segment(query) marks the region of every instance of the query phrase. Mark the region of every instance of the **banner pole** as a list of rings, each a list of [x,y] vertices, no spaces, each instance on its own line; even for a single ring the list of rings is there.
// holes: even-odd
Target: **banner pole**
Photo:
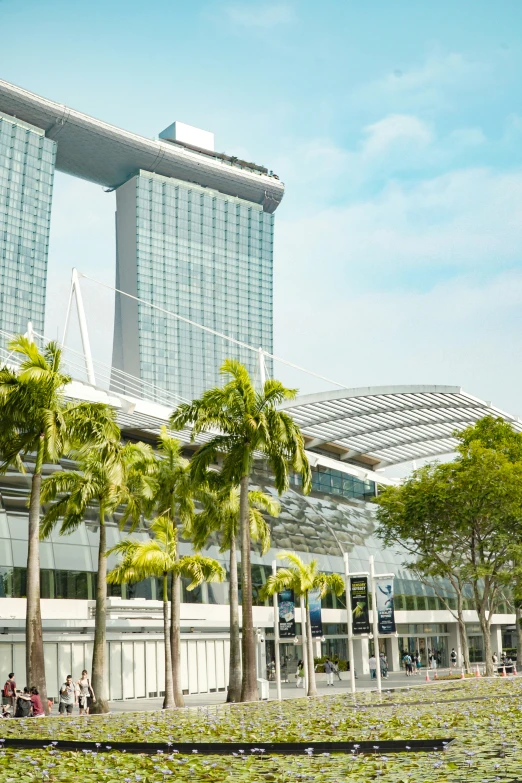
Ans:
[[[345,587],[346,601],[347,619],[348,651],[351,694],[355,694],[356,690],[355,675],[354,647],[353,644],[353,623],[350,582],[349,575],[349,557],[346,551],[343,554],[345,574]]]
[[[282,698],[281,691],[281,678],[280,655],[279,623],[278,594],[274,592],[273,597],[274,623],[275,657],[275,672],[276,678],[277,698],[280,702]],[[276,560],[273,560],[272,565],[272,575],[275,577],[277,573],[277,564]]]
[[[306,616],[305,599],[303,595],[300,596],[301,620],[302,639],[303,655],[304,678],[305,688],[305,695],[308,696],[308,683],[309,679],[308,672],[308,653],[307,644],[306,621]]]
[[[372,554],[369,559],[371,585],[372,599],[373,638],[374,644],[374,655],[376,659],[377,690],[380,694],[382,690],[381,681],[380,654],[378,642],[379,638],[378,631],[378,620],[377,605],[376,586],[374,562],[374,557]]]

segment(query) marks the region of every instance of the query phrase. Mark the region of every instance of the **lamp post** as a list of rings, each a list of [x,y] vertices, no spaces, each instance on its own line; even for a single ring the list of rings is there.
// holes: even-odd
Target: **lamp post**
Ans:
[[[279,622],[278,594],[274,592],[273,597],[274,625],[275,659],[275,670],[277,694],[278,699],[280,702],[282,697],[281,692],[281,679],[280,656]],[[272,563],[272,575],[276,577],[277,569],[277,564],[275,559]]]
[[[303,658],[305,692],[307,696],[308,693],[308,651],[307,646],[306,623],[306,613],[305,600],[303,594],[300,597],[301,619]]]
[[[375,578],[374,556],[372,554],[369,559],[370,575],[371,584],[372,606],[373,632],[374,650],[374,655],[376,659],[376,665],[377,690],[380,694],[382,689],[381,684],[380,653],[378,643],[379,636],[378,633],[378,623],[377,602]]]
[[[349,557],[347,552],[343,550],[343,555],[345,574],[345,593],[347,617],[348,650],[351,694],[355,694],[356,691],[355,676],[354,647],[353,646],[353,621],[350,584],[349,569]]]

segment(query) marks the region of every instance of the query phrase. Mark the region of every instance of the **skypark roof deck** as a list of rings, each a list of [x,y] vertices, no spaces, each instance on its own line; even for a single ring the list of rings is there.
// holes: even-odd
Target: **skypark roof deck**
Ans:
[[[56,170],[112,189],[117,188],[141,169],[169,177],[189,182],[262,205],[265,212],[274,213],[283,197],[284,184],[275,176],[263,172],[262,168],[243,163],[232,157],[204,153],[186,145],[175,144],[162,140],[154,140],[129,132],[0,80],[0,111],[15,117],[43,130],[47,137],[57,142]]]

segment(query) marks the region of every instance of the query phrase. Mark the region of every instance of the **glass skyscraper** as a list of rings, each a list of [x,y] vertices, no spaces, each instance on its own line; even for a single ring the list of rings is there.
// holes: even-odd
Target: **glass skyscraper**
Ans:
[[[43,332],[49,231],[54,169],[116,191],[116,287],[138,299],[118,294],[115,303],[112,387],[117,391],[146,396],[169,405],[181,398],[191,399],[220,381],[219,369],[226,357],[240,359],[255,376],[259,349],[272,353],[272,290],[273,216],[285,192],[279,177],[265,167],[214,150],[214,134],[180,122],[171,123],[155,140],[139,136],[0,80],[0,329],[11,334],[26,330],[29,319],[37,332]]]
[[[272,265],[274,216],[257,204],[194,184],[140,170],[138,175],[117,189],[117,287],[159,307],[257,348],[272,352]],[[114,365],[161,389],[188,399],[198,396],[203,390],[220,382],[219,368],[226,357],[236,357],[255,374],[257,359],[256,353],[122,295],[117,296]]]
[[[32,321],[35,330],[43,334],[48,248],[53,182],[56,152],[56,142],[46,137],[44,131],[23,121],[0,112],[0,329],[10,334],[26,332],[28,321]],[[5,344],[5,337],[1,337],[0,342]]]

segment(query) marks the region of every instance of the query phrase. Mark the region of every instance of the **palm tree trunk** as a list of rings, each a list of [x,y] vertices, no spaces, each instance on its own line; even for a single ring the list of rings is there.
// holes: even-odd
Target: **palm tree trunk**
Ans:
[[[180,575],[175,572],[172,575],[171,615],[171,644],[172,666],[173,693],[175,706],[180,707],[184,707],[184,700],[181,685],[180,641],[180,592],[181,582]]]
[[[29,686],[36,686],[39,691],[46,714],[48,714],[41,612],[40,595],[40,562],[39,553],[41,476],[44,442],[41,436],[32,482],[29,512],[28,553],[27,566],[27,596],[26,619],[26,681]]]
[[[313,644],[311,623],[308,595],[307,592],[306,599],[306,631],[308,656],[308,696],[317,696],[314,659]]]
[[[165,661],[165,695],[163,705],[163,709],[173,709],[175,706],[173,686],[172,659],[170,638],[169,615],[168,586],[168,577],[165,572],[163,575],[163,609],[164,639],[165,653],[164,657]]]
[[[103,511],[100,509],[99,533],[98,569],[95,616],[95,629],[92,665],[92,686],[97,700],[91,705],[90,713],[109,713],[107,681],[106,619],[107,571],[106,544],[106,528]]]
[[[240,524],[241,546],[241,577],[242,599],[242,679],[241,698],[242,702],[258,700],[258,692],[256,678],[255,643],[253,625],[251,563],[251,548],[248,495],[249,487],[249,475],[241,477],[240,486]]]
[[[237,553],[236,548],[237,544],[235,535],[231,535],[230,542],[230,588],[229,601],[230,623],[230,644],[229,667],[229,679],[227,697],[226,702],[239,702],[241,698],[241,661],[239,619],[238,584]]]

